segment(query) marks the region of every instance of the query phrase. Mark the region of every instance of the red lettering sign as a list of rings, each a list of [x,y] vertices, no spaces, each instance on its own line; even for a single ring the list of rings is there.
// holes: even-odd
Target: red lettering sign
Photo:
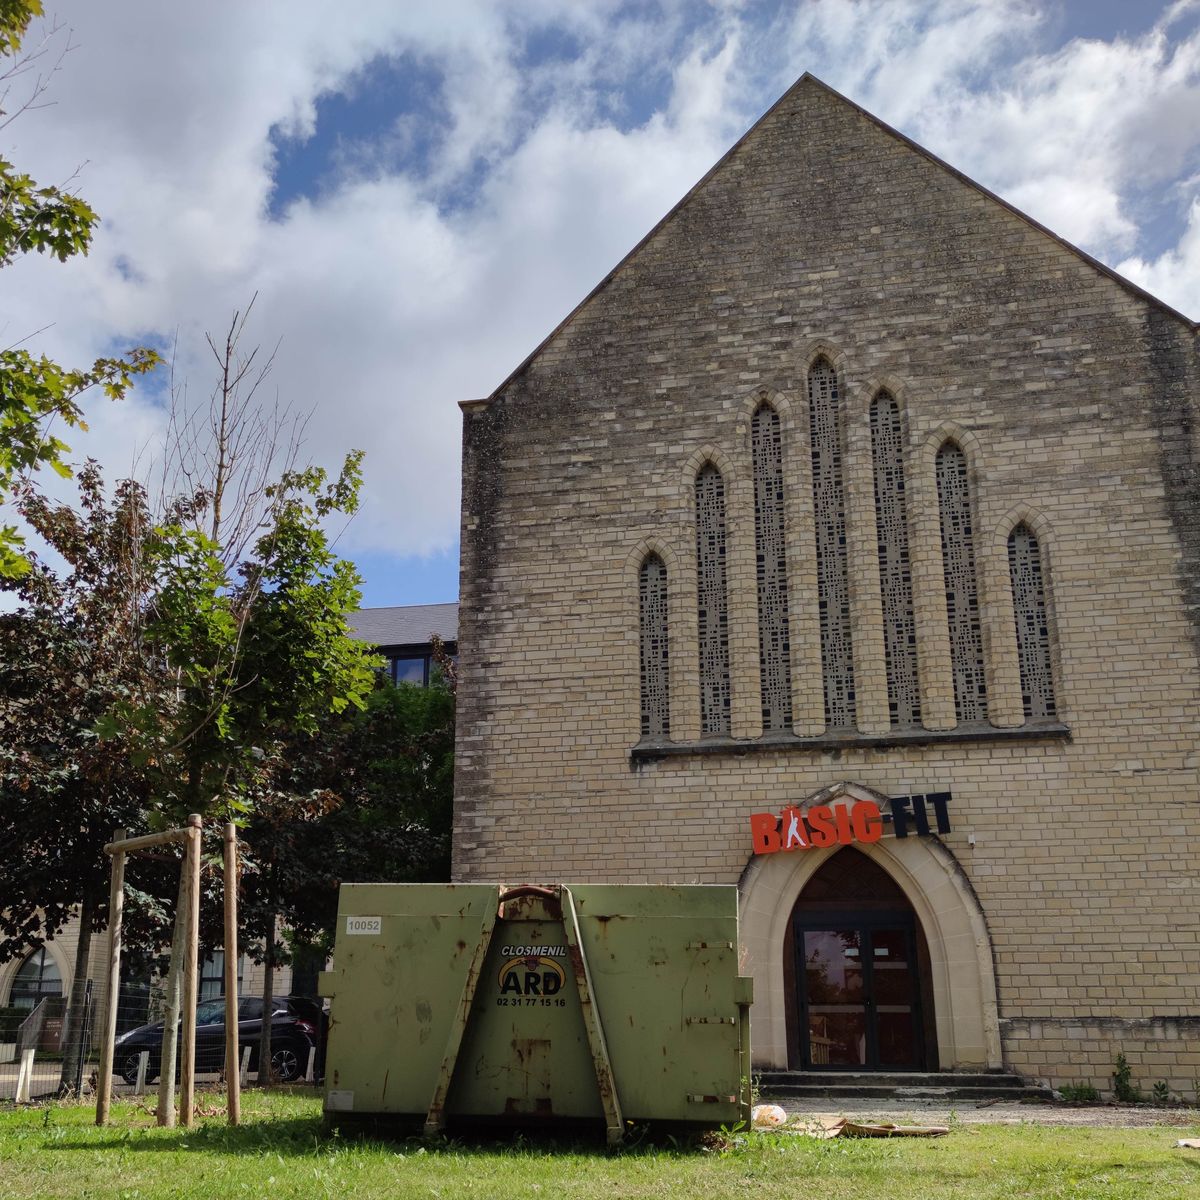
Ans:
[[[815,848],[827,848],[838,844],[847,845],[857,842],[869,844],[880,840],[883,830],[883,819],[879,807],[871,801],[859,801],[849,805],[825,806],[816,804],[805,813],[795,807],[786,807],[779,816],[769,813],[753,813],[750,818],[753,853],[760,854]]]

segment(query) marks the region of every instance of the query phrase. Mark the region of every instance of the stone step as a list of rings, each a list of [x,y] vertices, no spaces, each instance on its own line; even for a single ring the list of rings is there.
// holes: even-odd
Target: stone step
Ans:
[[[1007,1073],[892,1073],[792,1072],[770,1071],[756,1077],[759,1094],[764,1101],[788,1101],[856,1098],[886,1102],[979,1102],[994,1100],[1013,1102],[1050,1099],[1052,1094],[1048,1088]]]
[[[758,1073],[756,1077],[761,1084],[783,1085],[794,1084],[819,1086],[834,1085],[840,1086],[853,1085],[903,1087],[980,1087],[1020,1089],[1026,1085],[1021,1076],[1006,1072],[869,1072],[847,1071],[794,1071],[770,1070]]]

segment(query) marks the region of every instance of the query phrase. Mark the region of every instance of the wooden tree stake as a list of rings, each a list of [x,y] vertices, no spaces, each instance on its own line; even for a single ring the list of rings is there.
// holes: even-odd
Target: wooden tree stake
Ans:
[[[108,1122],[110,1111],[113,1067],[119,994],[125,853],[117,849],[112,855],[108,933],[108,955],[104,1022],[98,1075],[96,1124],[102,1126]],[[126,832],[123,828],[114,833],[114,842],[123,841]]]
[[[238,947],[237,940],[237,858],[238,852],[236,824],[227,821],[224,828],[224,924],[225,1024],[225,1071],[227,1091],[228,1123],[236,1127],[240,1122],[240,1087],[238,1019],[237,968]]]
[[[201,817],[197,814],[190,814],[187,819],[188,835],[184,873],[186,884],[183,995],[182,1007],[183,1011],[180,1116],[180,1124],[189,1129],[194,1123],[194,1104],[196,1021],[196,1012],[198,997],[198,963],[201,844]]]

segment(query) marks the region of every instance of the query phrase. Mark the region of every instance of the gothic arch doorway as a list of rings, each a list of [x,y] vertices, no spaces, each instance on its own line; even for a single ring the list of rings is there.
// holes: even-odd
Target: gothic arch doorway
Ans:
[[[806,1070],[915,1071],[938,1069],[929,950],[920,920],[904,892],[880,865],[850,847],[829,856],[809,880],[794,905],[783,949],[789,1067]]]
[[[935,837],[910,836],[902,839],[891,837],[855,849],[885,871],[911,904],[927,943],[932,981],[932,1013],[939,1070],[1003,1070],[993,950],[987,923],[977,895],[948,847]],[[784,978],[784,948],[793,934],[792,911],[810,879],[840,850],[814,849],[752,856],[741,878],[740,929],[745,974],[753,975],[755,999],[751,1009],[753,1063],[759,1069],[785,1069],[789,1066],[787,989]],[[858,783],[842,782],[820,790],[803,802],[830,804],[842,798],[869,799],[885,807],[888,798]]]

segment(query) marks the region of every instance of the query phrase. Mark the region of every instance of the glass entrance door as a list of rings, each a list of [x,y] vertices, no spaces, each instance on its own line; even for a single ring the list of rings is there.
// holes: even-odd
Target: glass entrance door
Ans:
[[[802,1059],[805,1069],[915,1070],[922,1062],[919,977],[916,958],[915,935],[912,919],[874,912],[837,914],[796,924],[796,972],[801,1000]]]

